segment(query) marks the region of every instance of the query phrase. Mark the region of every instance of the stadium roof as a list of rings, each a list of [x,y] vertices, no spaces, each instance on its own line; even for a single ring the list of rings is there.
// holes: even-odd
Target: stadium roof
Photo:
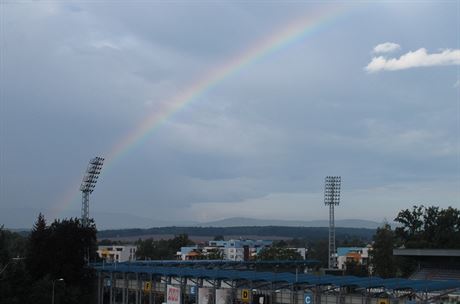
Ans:
[[[417,256],[438,257],[460,257],[460,250],[458,249],[394,249],[392,254],[399,256]]]
[[[248,268],[260,266],[316,266],[321,263],[317,260],[312,260],[309,259],[305,260],[282,260],[260,261],[240,261],[218,260],[189,260],[185,261],[181,260],[145,260],[132,262],[129,264],[136,265],[150,266],[179,267],[206,267],[211,268],[218,267],[216,268],[235,267],[246,267]]]
[[[215,279],[239,281],[279,283],[284,283],[297,285],[320,286],[354,287],[359,288],[383,288],[389,290],[409,290],[417,292],[423,291],[428,292],[443,290],[460,289],[460,281],[455,280],[445,281],[419,280],[411,280],[398,278],[388,279],[377,277],[334,276],[329,275],[296,274],[288,272],[265,272],[242,270],[208,269],[204,268],[188,267],[171,267],[175,261],[152,261],[150,262],[138,262],[106,264],[93,264],[92,267],[101,272],[138,273],[166,276],[172,276],[194,278]],[[178,263],[183,265],[188,264],[191,266],[198,262],[204,264],[212,261],[189,261],[190,263]],[[280,263],[280,261],[269,261],[272,263]],[[169,264],[169,266],[163,266]]]

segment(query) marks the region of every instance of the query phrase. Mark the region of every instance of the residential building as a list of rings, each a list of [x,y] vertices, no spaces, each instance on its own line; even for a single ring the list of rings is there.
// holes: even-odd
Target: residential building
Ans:
[[[179,259],[186,260],[194,259],[205,256],[205,258],[208,254],[217,250],[221,252],[223,260],[242,261],[251,260],[255,258],[259,251],[264,248],[272,245],[273,241],[269,240],[233,240],[221,241],[209,241],[207,246],[196,246],[182,247],[180,252],[176,253]]]
[[[136,252],[137,246],[121,245],[102,245],[98,247],[97,252],[100,258],[104,259],[107,262],[121,262],[132,261],[136,260]]]
[[[351,262],[355,262],[356,264],[368,267],[369,263],[369,251],[371,250],[371,246],[369,245],[365,247],[337,247],[337,261],[338,269],[346,270],[346,264]]]

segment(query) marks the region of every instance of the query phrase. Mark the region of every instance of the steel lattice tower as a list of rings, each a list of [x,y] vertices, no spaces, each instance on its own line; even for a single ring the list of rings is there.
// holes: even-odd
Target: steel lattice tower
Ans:
[[[105,159],[100,157],[96,157],[91,159],[88,165],[86,172],[84,176],[80,188],[81,193],[82,191],[82,213],[81,217],[82,223],[86,227],[89,223],[89,195],[93,192],[98,178],[101,171],[104,160]]]
[[[328,268],[332,269],[337,267],[336,251],[335,242],[335,230],[334,207],[335,205],[339,205],[340,201],[341,176],[327,176],[325,179],[324,205],[329,205],[329,235]]]

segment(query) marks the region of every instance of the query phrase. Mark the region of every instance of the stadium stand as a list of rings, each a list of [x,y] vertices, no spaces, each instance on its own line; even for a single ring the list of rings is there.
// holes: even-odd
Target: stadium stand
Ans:
[[[460,280],[460,250],[450,249],[395,249],[393,252],[394,256],[406,257],[415,260],[418,266],[417,270],[408,278],[414,280]]]

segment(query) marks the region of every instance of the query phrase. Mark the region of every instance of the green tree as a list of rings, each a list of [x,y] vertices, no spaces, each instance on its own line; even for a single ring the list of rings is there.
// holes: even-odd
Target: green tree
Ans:
[[[44,303],[50,303],[48,299],[53,281],[59,278],[64,278],[65,288],[60,288],[56,290],[58,298],[62,292],[62,298],[61,303],[90,303],[93,296],[94,288],[93,284],[94,274],[93,270],[87,267],[87,258],[94,259],[96,255],[96,228],[92,220],[88,226],[83,225],[79,219],[72,219],[56,220],[49,226],[47,226],[44,217],[40,214],[30,235],[26,263],[26,269],[30,274],[33,280],[29,301],[25,302]]]
[[[338,242],[338,247],[364,247],[367,245],[366,242],[356,237],[350,238],[346,238]]]
[[[151,238],[144,240],[139,239],[136,243],[138,248],[136,254],[137,258],[143,260],[166,260],[175,259],[177,251],[179,251],[181,247],[193,245],[194,243],[189,239],[187,234],[181,234],[169,240],[163,240],[156,241]]]
[[[434,245],[435,248],[439,248],[460,249],[460,210],[450,207],[446,208],[448,209],[443,209],[438,212],[437,220],[434,225],[436,243]],[[429,239],[430,235],[427,232],[425,238]]]
[[[413,206],[412,210],[407,209],[400,211],[394,220],[402,225],[394,230],[398,241],[398,245],[407,248],[442,248],[451,249],[460,248],[460,210],[450,207],[443,209],[434,206],[429,207],[419,206]]]
[[[206,255],[202,256],[205,258],[203,259],[212,260],[223,260],[224,257],[223,252],[216,248],[208,251]]]
[[[288,246],[296,248],[306,248],[308,243],[306,238],[294,238],[289,240],[285,240],[283,241],[287,242]]]
[[[16,233],[7,230],[2,226],[0,226],[0,303],[3,304],[28,303],[28,286],[32,283],[25,269],[24,262],[22,259],[15,259],[24,257],[25,247],[25,238]]]
[[[8,252],[7,256],[10,260],[12,256],[25,256],[26,260],[20,260],[8,266],[0,278],[0,303],[50,303],[53,280],[56,284],[56,302],[64,304],[90,303],[93,298],[93,287],[94,273],[86,264],[85,255],[94,258],[96,254],[96,229],[93,221],[89,226],[83,226],[78,219],[66,219],[61,221],[56,220],[48,227],[43,215],[39,214],[32,231],[27,239],[0,229],[0,252],[7,248]],[[55,282],[59,278],[64,278],[64,282]]]
[[[155,259],[153,258],[155,249],[154,242],[153,238],[148,238],[150,239],[143,240],[139,238],[135,245],[137,246],[136,255],[137,259],[144,260]]]
[[[172,250],[174,254],[178,251],[179,251],[181,247],[190,246],[190,245],[194,245],[194,242],[190,240],[187,234],[180,234],[176,236],[171,240],[170,239],[169,245]]]
[[[259,252],[257,256],[257,260],[302,260],[302,256],[294,249],[285,248],[281,247],[266,247]]]
[[[274,241],[273,243],[273,247],[287,247],[289,246],[288,242],[287,242],[284,240],[280,240],[278,241]]]
[[[362,265],[357,262],[353,260],[349,261],[346,261],[345,263],[346,269],[345,271],[346,275],[351,275],[356,276],[363,277],[368,275],[368,271],[365,265]]]
[[[395,260],[393,256],[394,240],[394,233],[388,223],[385,223],[383,226],[378,228],[374,237],[374,241],[372,250],[370,252],[370,259],[371,265],[373,269],[373,273],[384,278],[394,277],[396,273],[396,264]]]
[[[96,229],[94,224],[91,220],[89,226],[84,226],[79,219],[73,217],[72,219],[56,220],[50,225],[48,239],[46,243],[47,247],[47,256],[41,257],[44,262],[51,264],[46,272],[55,278],[64,278],[67,283],[72,284],[81,285],[87,287],[90,285],[85,284],[92,276],[92,272],[87,266],[88,260],[95,260],[96,254]]]
[[[328,240],[320,240],[310,244],[308,254],[308,258],[320,261],[322,267],[327,267],[328,264],[329,248]]]
[[[8,235],[8,231],[5,230],[3,225],[1,226],[0,227],[0,271],[8,262],[9,264],[10,257],[10,253],[8,249],[9,244],[8,243],[9,239]]]
[[[44,216],[40,213],[37,219],[29,236],[28,243],[26,258],[26,262],[27,270],[34,280],[37,280],[45,276],[51,266],[53,262],[49,257],[49,252],[48,241],[50,234],[50,232],[47,226]]]

